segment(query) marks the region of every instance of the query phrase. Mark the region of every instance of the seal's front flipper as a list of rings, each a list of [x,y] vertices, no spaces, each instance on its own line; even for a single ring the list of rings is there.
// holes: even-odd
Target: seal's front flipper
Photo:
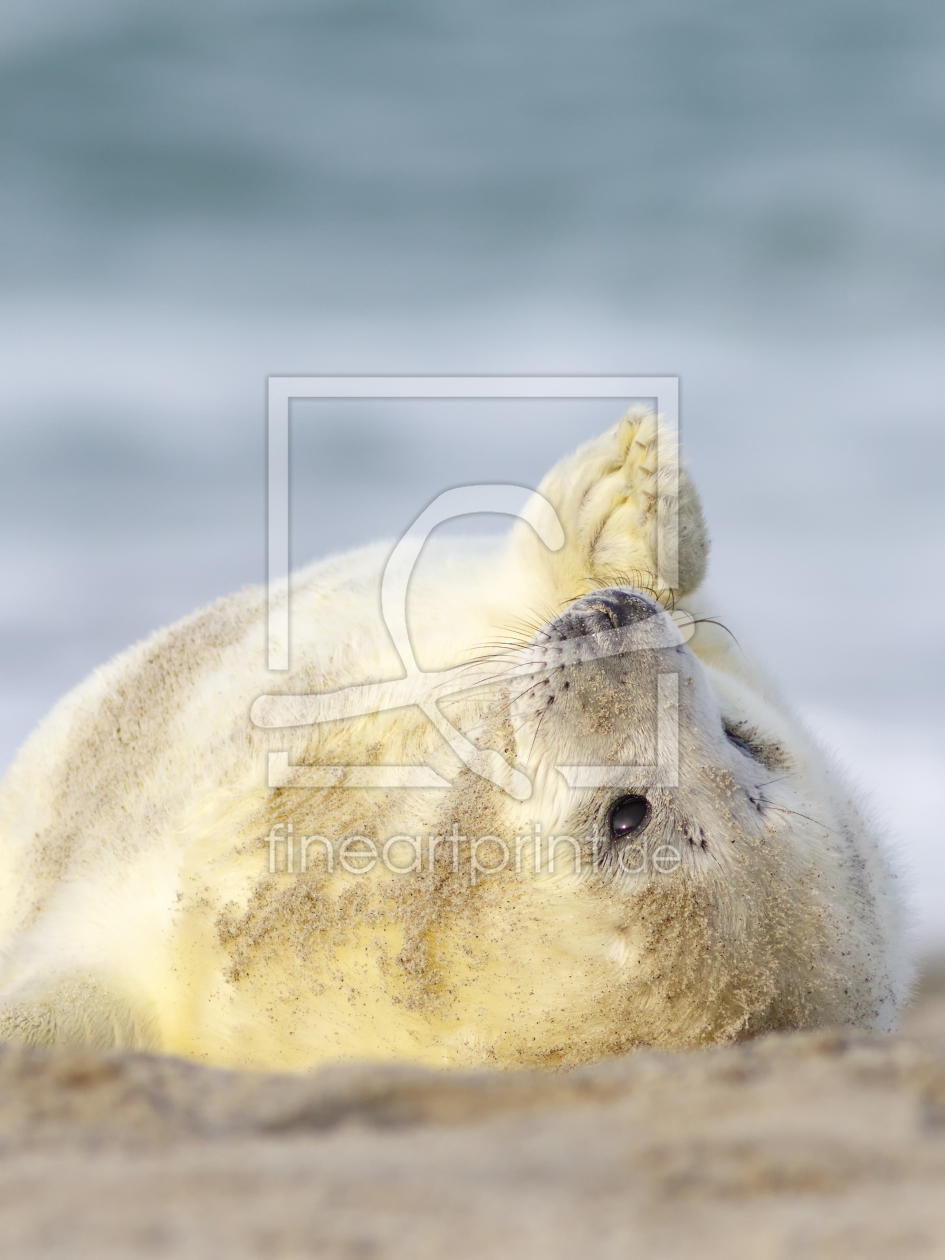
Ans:
[[[620,585],[645,590],[668,605],[695,590],[704,577],[708,542],[698,497],[681,463],[675,435],[650,410],[632,408],[615,427],[557,464],[538,488],[556,510],[565,534],[565,546],[554,553],[543,547],[525,527],[517,526],[512,539],[513,556],[533,582],[545,587],[536,594],[548,601],[549,612],[554,604],[566,604],[594,590]]]

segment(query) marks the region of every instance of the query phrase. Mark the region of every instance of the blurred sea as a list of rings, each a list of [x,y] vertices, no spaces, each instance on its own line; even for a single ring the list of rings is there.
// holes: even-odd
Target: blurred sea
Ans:
[[[453,0],[298,0],[6,0],[0,15],[0,427],[4,449],[0,477],[0,764],[59,695],[110,654],[204,601],[264,577],[264,380],[269,373],[679,373],[685,444],[714,538],[711,579],[722,617],[859,777],[913,875],[916,931],[924,944],[945,943],[945,678],[942,671],[945,426],[945,9],[927,0],[701,4],[694,0],[519,0],[462,5]],[[294,562],[400,529],[444,485],[480,478],[534,481],[566,448],[617,419],[596,409],[480,407],[297,407],[293,440]]]

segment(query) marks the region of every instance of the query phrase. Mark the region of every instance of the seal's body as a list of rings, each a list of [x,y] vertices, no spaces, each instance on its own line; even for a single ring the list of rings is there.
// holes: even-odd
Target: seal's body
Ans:
[[[381,614],[379,588],[389,547],[370,548],[317,565],[292,579],[293,669],[275,685],[266,667],[266,603],[259,589],[220,601],[118,657],[62,701],[27,742],[0,792],[0,1034],[8,1039],[146,1048],[234,1066],[301,1069],[338,1057],[398,1058],[435,1064],[571,1064],[645,1045],[689,1047],[770,1030],[837,1023],[889,1029],[907,986],[897,885],[861,813],[816,747],[722,629],[699,618],[706,545],[698,502],[683,472],[675,485],[656,470],[657,426],[651,416],[636,413],[556,467],[540,488],[563,528],[564,544],[553,551],[520,521],[497,553],[454,544],[426,549],[410,588],[409,625],[419,672],[391,708],[389,683],[405,673]],[[661,524],[678,518],[678,578],[669,590],[658,581],[657,505],[662,495]],[[288,726],[294,701],[259,701],[272,692],[322,697],[318,723]],[[384,786],[389,767],[419,767],[415,786]],[[347,717],[346,689],[364,685],[359,716]],[[443,671],[453,671],[450,696],[436,690]]]

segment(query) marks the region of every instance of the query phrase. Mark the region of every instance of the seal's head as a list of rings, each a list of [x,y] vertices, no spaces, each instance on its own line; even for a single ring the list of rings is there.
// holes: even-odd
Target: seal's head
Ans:
[[[825,781],[817,750],[780,708],[699,658],[684,636],[713,649],[721,632],[672,615],[647,592],[621,585],[595,591],[574,601],[531,639],[510,671],[507,694],[495,702],[491,724],[496,747],[511,747],[534,789],[527,800],[465,780],[443,803],[440,831],[459,820],[471,879],[462,898],[478,951],[484,943],[483,923],[499,924],[503,946],[482,954],[478,985],[492,981],[505,991],[502,1012],[520,1002],[522,1029],[491,1027],[502,1057],[534,1057],[528,1042],[539,1024],[540,1057],[566,1061],[641,1044],[692,1045],[772,1028],[810,1026],[829,1021],[882,1026],[889,1019],[888,988],[876,983],[880,910],[866,881],[853,874],[860,861],[862,822]],[[858,898],[856,924],[846,908]],[[486,915],[471,913],[488,902]]]

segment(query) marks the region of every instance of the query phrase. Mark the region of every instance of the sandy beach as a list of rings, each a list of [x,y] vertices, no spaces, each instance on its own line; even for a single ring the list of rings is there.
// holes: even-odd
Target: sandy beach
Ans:
[[[333,1257],[356,1258],[645,1256],[674,1257],[945,1257],[945,967],[931,969],[900,1034],[885,1036],[844,1031],[773,1035],[749,1043],[678,1055],[646,1052],[564,1073],[457,1074],[367,1064],[335,1067],[304,1077],[240,1074],[147,1055],[5,1049],[0,1057],[0,1237],[7,1257]]]

